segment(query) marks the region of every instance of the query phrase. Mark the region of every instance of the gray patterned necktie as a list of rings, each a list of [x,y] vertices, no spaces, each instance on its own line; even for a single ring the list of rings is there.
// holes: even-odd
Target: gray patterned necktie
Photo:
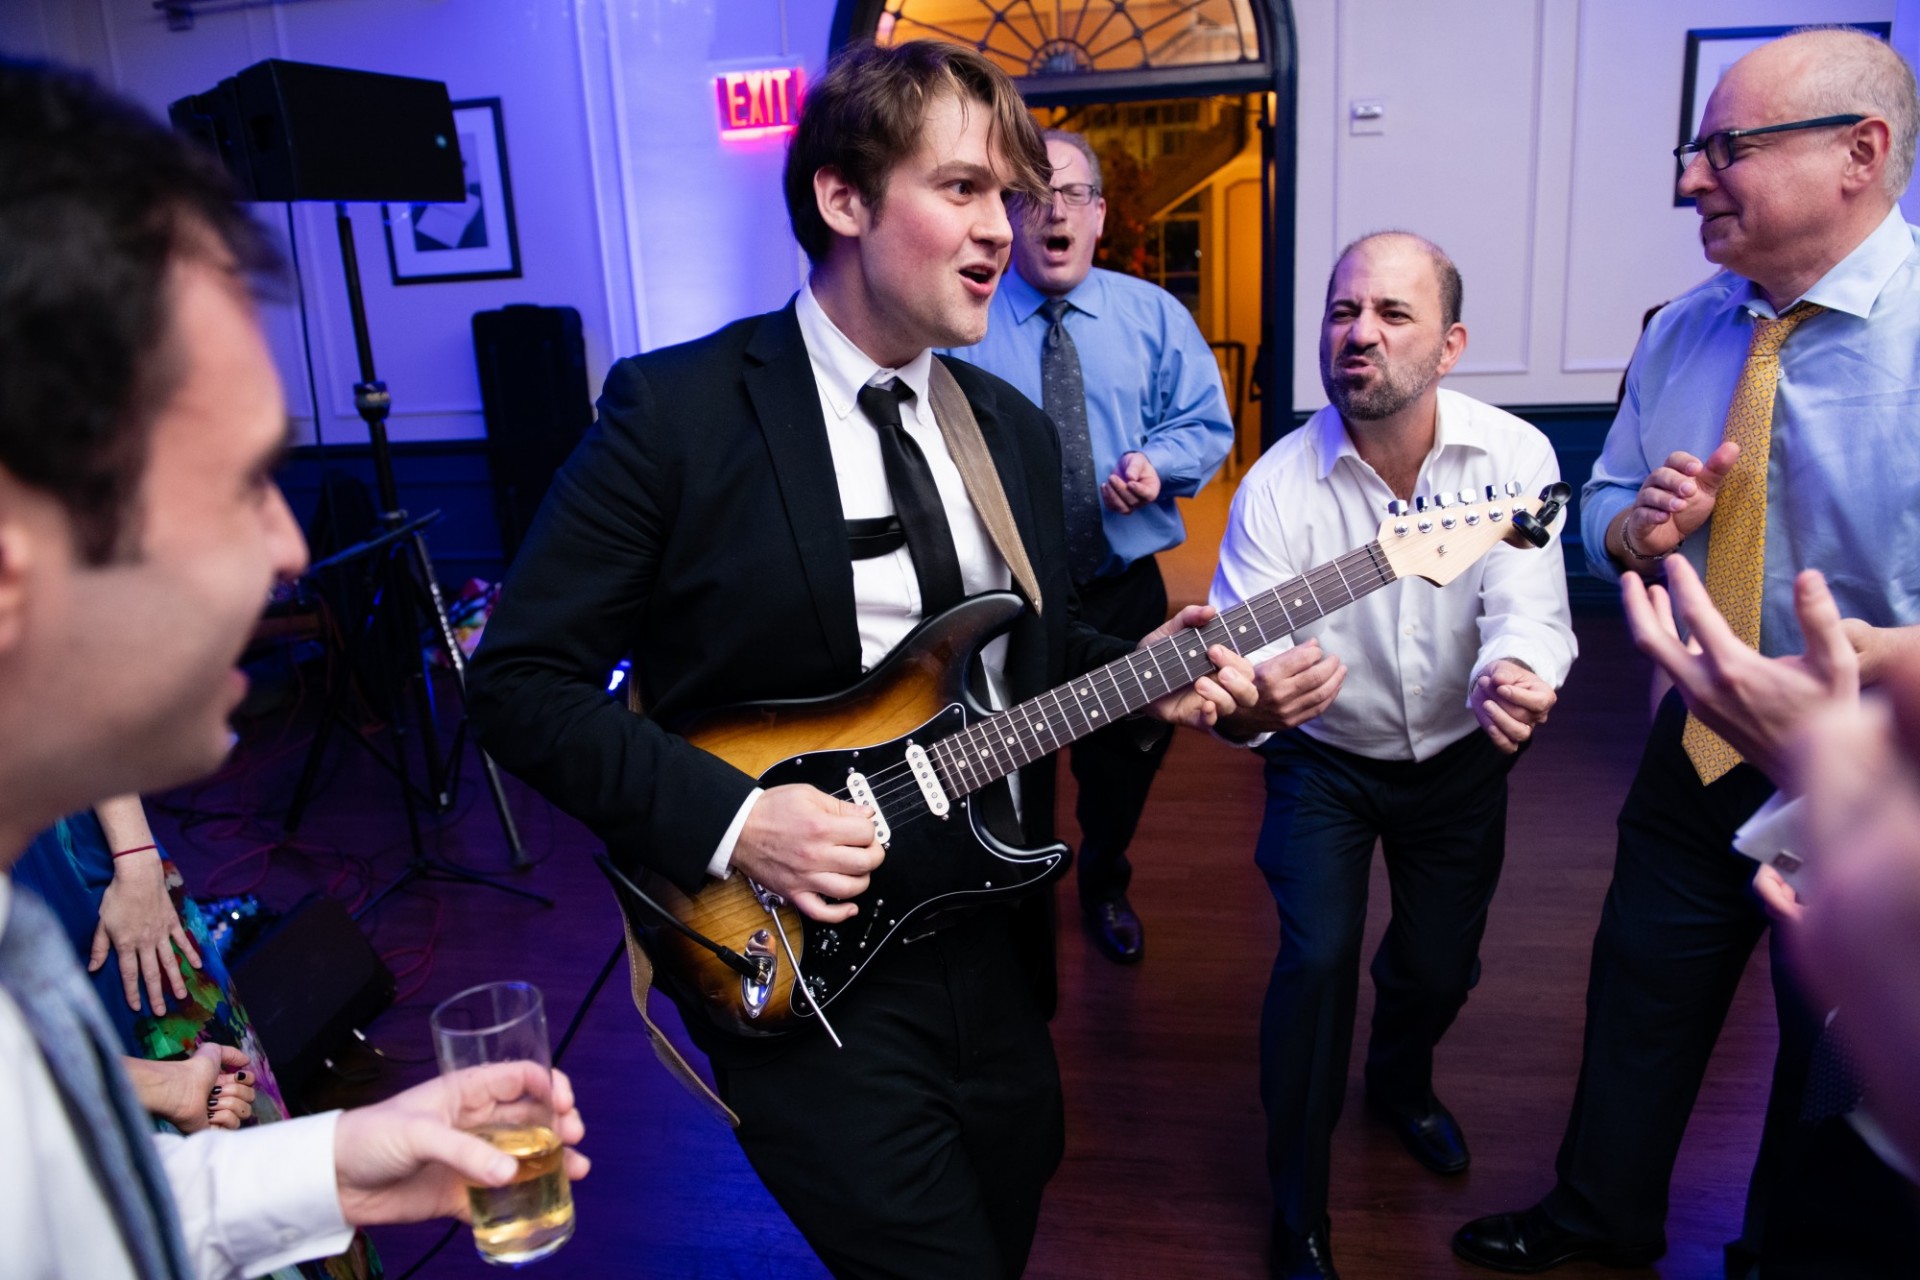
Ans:
[[[0,985],[13,998],[46,1059],[72,1128],[119,1227],[129,1257],[140,1280],[191,1280],[197,1273],[187,1260],[169,1187],[152,1142],[152,1127],[124,1076],[115,1035],[92,990],[83,977],[67,937],[46,907],[30,892],[15,886],[0,946]],[[31,1153],[15,1153],[15,1158],[31,1159]]]
[[[1069,564],[1075,584],[1090,582],[1106,558],[1107,550],[1090,439],[1082,370],[1075,345],[1063,322],[1071,305],[1065,298],[1049,298],[1040,308],[1051,324],[1042,348],[1041,368],[1043,408],[1056,425],[1061,440],[1063,501]]]

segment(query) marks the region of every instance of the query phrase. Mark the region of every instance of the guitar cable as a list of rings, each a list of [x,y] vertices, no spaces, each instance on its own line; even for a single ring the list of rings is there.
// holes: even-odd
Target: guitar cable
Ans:
[[[676,931],[698,945],[708,950],[741,977],[763,985],[770,985],[773,980],[773,957],[753,957],[745,956],[700,934],[658,903],[615,866],[605,852],[593,854],[593,860],[616,888],[625,890]]]

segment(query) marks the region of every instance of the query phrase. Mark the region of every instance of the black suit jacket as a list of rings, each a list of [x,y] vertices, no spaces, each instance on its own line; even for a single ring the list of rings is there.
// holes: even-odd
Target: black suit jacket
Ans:
[[[555,480],[509,575],[471,670],[470,711],[480,741],[495,759],[597,832],[621,864],[650,866],[691,891],[703,885],[707,862],[755,780],[672,732],[681,717],[735,703],[834,694],[860,677],[860,649],[845,524],[816,384],[792,305],[778,312],[741,321],[694,342],[617,362],[606,381],[597,423]],[[968,364],[947,365],[972,404],[1040,583],[1045,613],[1023,615],[1011,632],[1006,673],[1011,692],[1022,699],[1127,652],[1133,643],[1101,635],[1077,620],[1065,557],[1058,442],[1050,420],[1008,384]],[[613,665],[629,654],[647,714],[638,717],[604,692]],[[1029,838],[1051,835],[1051,763],[1024,804]]]

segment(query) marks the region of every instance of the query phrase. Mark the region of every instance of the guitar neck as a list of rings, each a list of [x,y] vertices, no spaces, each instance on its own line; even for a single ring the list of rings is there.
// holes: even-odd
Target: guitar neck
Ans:
[[[1183,631],[930,744],[929,751],[949,796],[967,795],[1120,719],[1213,671],[1206,651],[1217,644],[1243,655],[1288,636],[1322,617],[1394,581],[1398,576],[1376,540],[1227,610],[1200,628]]]

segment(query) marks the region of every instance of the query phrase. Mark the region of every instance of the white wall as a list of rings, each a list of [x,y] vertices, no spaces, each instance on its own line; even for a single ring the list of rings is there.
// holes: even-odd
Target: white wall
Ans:
[[[501,97],[523,265],[523,279],[392,286],[377,205],[353,209],[378,369],[393,391],[395,440],[461,439],[483,432],[468,322],[472,312],[514,302],[573,305],[583,313],[593,382],[616,356],[694,337],[735,318],[779,305],[803,279],[804,264],[788,233],[779,184],[784,140],[720,141],[711,78],[725,71],[800,64],[813,79],[822,71],[834,0],[323,0],[228,7],[173,33],[143,0],[0,0],[0,48],[85,65],[156,110],[261,58],[280,57],[444,79],[455,98]],[[1705,277],[1692,210],[1671,206],[1671,165],[1688,28],[1902,18],[1895,44],[1920,44],[1917,0],[1294,0],[1301,43],[1295,406],[1322,404],[1315,350],[1323,284],[1338,246],[1367,231],[1396,225],[1427,233],[1454,254],[1465,276],[1470,348],[1452,385],[1499,404],[1611,401],[1645,310]],[[295,207],[325,440],[364,440],[350,397],[355,368],[330,208]],[[280,306],[268,318],[304,441],[314,438],[297,314]],[[1350,133],[1348,107],[1356,98],[1385,101],[1384,133]]]
[[[1384,0],[1294,0],[1301,44],[1299,214],[1297,253],[1295,404],[1303,410],[1321,405],[1316,346],[1324,280],[1339,246],[1371,230],[1397,226],[1428,234],[1458,261],[1465,283],[1469,351],[1449,385],[1494,403],[1532,404],[1612,401],[1646,309],[1688,288],[1714,270],[1700,255],[1694,211],[1672,206],[1673,148],[1677,139],[1686,33],[1690,29],[1893,19],[1894,0]],[[1349,128],[1349,106],[1362,98],[1385,102],[1385,132],[1355,135]]]
[[[277,57],[445,80],[454,99],[498,96],[502,105],[523,275],[517,279],[393,286],[378,205],[351,206],[377,368],[393,392],[392,437],[415,441],[479,436],[483,430],[470,330],[471,313],[515,302],[572,305],[583,315],[592,389],[614,357],[700,335],[729,320],[780,305],[803,279],[803,262],[787,230],[779,183],[783,141],[721,142],[711,78],[722,71],[799,64],[814,78],[824,66],[831,0],[329,0],[233,7],[200,16],[191,32],[172,32],[143,0],[7,0],[0,4],[0,49],[82,65],[156,111],[262,58]],[[298,205],[295,214],[324,440],[351,443],[366,439],[350,398],[357,373],[331,206]],[[315,438],[297,311],[270,307],[269,326],[302,441]],[[286,207],[263,205],[263,216],[285,236]]]

